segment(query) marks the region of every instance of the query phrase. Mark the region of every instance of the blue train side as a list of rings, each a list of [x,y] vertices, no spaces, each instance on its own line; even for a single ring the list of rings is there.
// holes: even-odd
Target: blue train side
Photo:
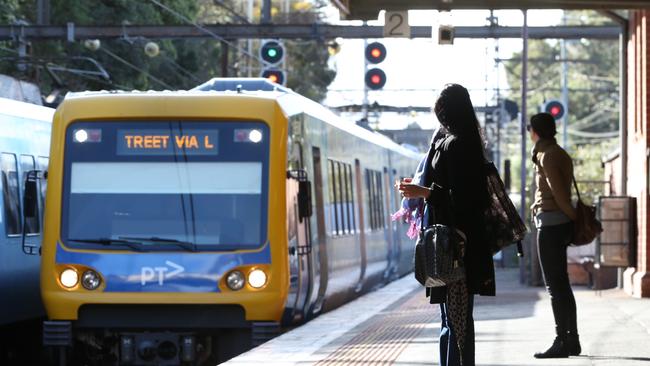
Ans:
[[[25,246],[22,242],[22,205],[25,177],[29,170],[47,170],[50,140],[51,122],[54,110],[36,105],[0,98],[0,147],[1,183],[2,191],[0,215],[0,290],[2,296],[2,310],[0,314],[0,327],[43,316],[44,312],[40,298],[39,275],[41,235],[43,223],[40,215],[25,222],[26,237]],[[39,202],[39,212],[43,212],[45,185],[43,182]]]

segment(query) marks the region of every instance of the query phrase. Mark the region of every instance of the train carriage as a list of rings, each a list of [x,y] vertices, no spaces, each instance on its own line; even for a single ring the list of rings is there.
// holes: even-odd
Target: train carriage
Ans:
[[[44,323],[44,342],[64,349],[75,344],[90,361],[109,360],[123,364],[200,364],[224,360],[275,334],[282,326],[302,322],[410,271],[413,245],[403,239],[404,226],[390,221],[389,214],[397,209],[398,201],[391,186],[394,179],[411,174],[420,157],[383,137],[345,122],[320,105],[267,81],[218,79],[186,92],[82,93],[68,96],[58,109],[54,119],[41,279],[41,290],[49,320]]]
[[[0,364],[8,355],[2,348],[15,349],[18,342],[29,347],[30,333],[38,334],[38,329],[45,312],[40,298],[39,281],[41,235],[43,224],[41,217],[45,197],[46,183],[42,181],[37,193],[35,211],[32,217],[24,218],[25,208],[24,203],[27,175],[31,172],[47,170],[51,124],[54,109],[4,98],[0,98],[0,167],[2,195],[0,197],[0,291],[1,295],[0,328]],[[15,341],[22,338],[22,342]]]

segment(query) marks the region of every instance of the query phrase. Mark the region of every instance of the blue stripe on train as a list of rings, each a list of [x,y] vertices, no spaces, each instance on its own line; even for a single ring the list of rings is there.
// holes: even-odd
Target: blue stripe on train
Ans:
[[[270,246],[268,242],[259,252],[229,253],[207,252],[203,253],[171,252],[124,253],[98,252],[86,252],[68,251],[58,242],[56,260],[57,264],[77,264],[87,266],[101,273],[105,280],[106,284],[105,292],[219,292],[218,282],[223,274],[238,266],[257,264],[270,264],[271,260]]]

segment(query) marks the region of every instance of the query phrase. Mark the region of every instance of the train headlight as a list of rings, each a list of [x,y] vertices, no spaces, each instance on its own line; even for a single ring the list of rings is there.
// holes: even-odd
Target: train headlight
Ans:
[[[83,143],[87,141],[88,139],[88,132],[85,130],[83,129],[79,129],[81,130],[76,130],[74,133],[74,138],[76,142]]]
[[[77,143],[98,143],[102,141],[102,133],[101,129],[78,129],[73,131],[73,141]]]
[[[263,136],[261,131],[254,129],[249,132],[249,136],[248,137],[250,141],[254,143],[258,143],[262,141]]]
[[[84,272],[82,276],[81,283],[84,288],[88,290],[93,290],[97,289],[100,285],[101,283],[101,279],[98,273],[92,270],[88,270]]]
[[[78,284],[79,278],[77,271],[73,269],[69,268],[66,268],[60,275],[60,281],[63,286],[67,288],[72,288],[74,287]]]
[[[226,278],[226,283],[227,285],[230,289],[235,291],[240,290],[244,287],[245,283],[245,279],[244,274],[240,271],[236,270],[229,273]]]
[[[261,288],[266,284],[267,280],[267,276],[265,272],[263,270],[259,269],[255,269],[249,273],[248,277],[248,281],[251,287],[256,288]]]

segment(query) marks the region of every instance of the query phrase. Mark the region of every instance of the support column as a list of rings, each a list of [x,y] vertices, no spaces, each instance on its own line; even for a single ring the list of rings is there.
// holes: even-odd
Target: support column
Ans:
[[[649,190],[650,134],[650,123],[648,117],[650,110],[650,91],[648,87],[650,80],[650,38],[647,33],[650,14],[649,10],[639,10],[630,13],[627,72],[629,86],[628,90],[627,127],[628,156],[627,169],[632,175],[627,181],[627,194],[636,197],[638,209],[637,213],[638,219],[637,258],[636,268],[626,270],[624,276],[625,291],[636,297],[650,297],[650,238],[648,234],[650,216],[648,215],[649,203],[648,196]]]

